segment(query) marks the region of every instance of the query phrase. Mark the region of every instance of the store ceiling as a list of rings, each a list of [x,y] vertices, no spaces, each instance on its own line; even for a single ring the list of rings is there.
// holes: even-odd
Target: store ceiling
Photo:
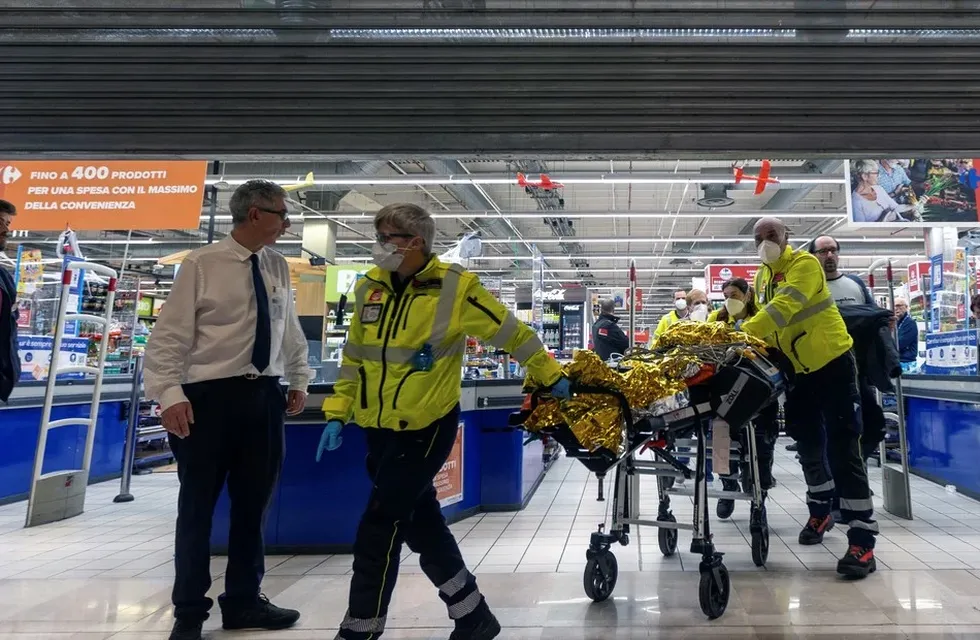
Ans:
[[[292,185],[312,170],[316,184],[296,194],[292,228],[279,247],[287,256],[301,255],[303,226],[309,220],[335,219],[338,224],[337,262],[366,262],[373,239],[372,213],[385,204],[410,201],[429,209],[437,218],[437,250],[448,248],[463,233],[478,230],[485,241],[482,255],[470,267],[485,277],[501,277],[506,287],[527,287],[531,276],[530,245],[537,245],[546,258],[546,278],[550,286],[589,286],[609,291],[625,289],[630,258],[637,261],[639,285],[646,293],[645,320],[662,313],[676,288],[688,289],[709,263],[758,263],[751,240],[751,226],[760,215],[775,215],[787,221],[797,245],[829,229],[842,241],[844,267],[858,273],[878,257],[894,257],[899,265],[924,252],[920,234],[896,229],[848,231],[842,225],[845,214],[842,162],[781,161],[774,163],[772,174],[787,180],[755,196],[750,185],[731,185],[731,161],[578,160],[543,162],[533,159],[506,162],[472,158],[455,160],[325,164],[305,162],[221,163],[221,174],[207,180],[220,186],[215,229],[217,239],[231,229],[227,201],[236,183],[260,176]],[[117,265],[125,252],[133,266],[149,273],[156,258],[206,243],[210,206],[205,204],[197,231],[136,231],[127,253],[125,232],[81,234],[82,248],[90,258],[110,259]],[[535,170],[527,176],[534,183],[541,172],[569,183],[553,192],[518,187],[514,176],[520,168]],[[717,209],[698,206],[708,185],[732,199],[732,205]],[[31,234],[22,241],[53,256],[54,238],[49,234]],[[454,181],[467,180],[471,183],[446,183],[451,169]],[[338,185],[341,180],[358,180],[364,184]],[[750,174],[756,165],[750,162],[745,169]],[[594,184],[603,178],[619,182]]]

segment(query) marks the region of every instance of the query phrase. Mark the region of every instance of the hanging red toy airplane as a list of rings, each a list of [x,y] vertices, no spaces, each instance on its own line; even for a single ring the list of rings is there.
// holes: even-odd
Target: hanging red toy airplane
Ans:
[[[537,182],[527,180],[527,179],[523,173],[517,173],[517,185],[525,189],[538,188],[547,191],[551,191],[558,188],[562,188],[564,185],[560,183],[554,182],[545,174],[540,174],[540,180]]]
[[[771,164],[769,160],[763,160],[761,164],[761,169],[758,175],[754,175],[746,174],[741,166],[737,165],[733,165],[733,171],[736,185],[739,184],[743,179],[748,180],[753,180],[757,183],[754,193],[757,195],[764,193],[767,184],[779,184],[778,178],[770,178]]]

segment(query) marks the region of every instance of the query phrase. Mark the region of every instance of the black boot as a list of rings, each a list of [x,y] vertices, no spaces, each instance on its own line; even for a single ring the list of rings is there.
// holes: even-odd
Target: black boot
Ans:
[[[258,600],[251,606],[242,608],[222,607],[223,629],[228,630],[260,629],[269,630],[281,630],[293,626],[299,619],[300,613],[294,610],[281,608],[274,605],[264,595],[260,595]]]
[[[178,620],[175,622],[168,640],[201,640],[203,623],[200,621]]]
[[[716,511],[717,516],[721,519],[726,519],[730,517],[734,511],[735,505],[735,500],[724,498],[718,500]],[[727,492],[737,492],[740,490],[738,480],[722,478],[722,484],[723,490]]]
[[[456,620],[456,626],[448,640],[491,640],[499,635],[501,631],[501,626],[489,608],[484,599],[475,611],[461,619]]]

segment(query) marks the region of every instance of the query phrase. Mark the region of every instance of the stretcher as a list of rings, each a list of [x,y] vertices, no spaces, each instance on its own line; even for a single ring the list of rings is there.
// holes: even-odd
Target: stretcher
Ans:
[[[713,374],[690,379],[686,392],[666,410],[662,402],[648,409],[631,408],[624,395],[617,389],[572,385],[573,393],[607,394],[617,399],[625,431],[625,445],[620,453],[601,448],[594,450],[584,449],[568,426],[563,424],[541,430],[564,447],[567,456],[578,460],[599,478],[599,500],[603,500],[603,480],[611,471],[614,475],[611,525],[602,522],[591,535],[583,578],[586,595],[596,603],[609,598],[618,579],[618,566],[612,545],[629,545],[631,526],[657,526],[660,550],[666,557],[676,553],[679,530],[692,530],[691,553],[701,554],[699,592],[700,608],[710,620],[724,615],[730,597],[730,579],[721,553],[715,549],[710,531],[708,508],[709,498],[744,499],[752,503],[750,522],[753,561],[763,567],[768,556],[769,532],[759,474],[753,419],[784,392],[786,383],[780,369],[761,352],[742,345],[722,350],[723,354],[714,358]],[[714,420],[716,438],[723,420],[732,432],[733,460],[749,470],[751,490],[745,495],[708,491],[706,458],[713,453],[708,434]],[[658,504],[656,519],[642,518],[639,507],[639,479],[641,475],[657,476]],[[671,496],[692,496],[695,513],[691,524],[679,523],[671,511]],[[512,414],[511,424],[521,428],[538,402],[546,401],[546,394],[535,392],[523,411]],[[693,469],[679,461],[673,447],[694,447],[695,463]],[[694,488],[673,486],[677,478],[694,479]],[[639,459],[642,452],[651,451],[655,459]]]

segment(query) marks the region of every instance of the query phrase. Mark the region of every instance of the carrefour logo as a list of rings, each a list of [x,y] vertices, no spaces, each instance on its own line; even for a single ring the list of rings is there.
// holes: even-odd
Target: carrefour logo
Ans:
[[[12,184],[18,180],[22,175],[22,174],[16,167],[11,165],[2,168],[0,172],[0,182],[6,185],[8,184]]]
[[[726,267],[725,267],[720,270],[720,274],[721,278],[727,279],[731,278],[733,274],[730,268]]]

